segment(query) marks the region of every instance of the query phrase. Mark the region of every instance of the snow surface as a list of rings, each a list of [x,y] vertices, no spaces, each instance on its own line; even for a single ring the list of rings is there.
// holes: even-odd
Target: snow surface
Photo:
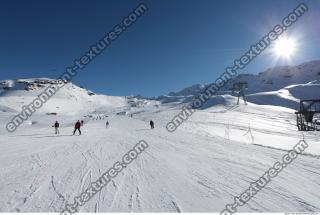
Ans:
[[[236,106],[232,107],[218,106],[198,111],[174,133],[166,132],[165,126],[169,119],[178,112],[179,108],[171,105],[146,106],[137,113],[137,108],[132,108],[133,118],[112,114],[103,120],[86,120],[82,136],[72,136],[73,124],[80,116],[65,115],[51,116],[38,114],[32,117],[33,124],[25,124],[14,133],[8,133],[2,129],[0,148],[2,152],[0,156],[1,193],[0,212],[60,212],[65,204],[86,189],[90,182],[96,180],[140,140],[148,141],[150,147],[143,153],[96,196],[81,208],[81,212],[220,212],[226,204],[232,202],[233,196],[238,195],[257,179],[286,153],[281,149],[291,149],[302,137],[302,133],[297,131],[292,110],[278,107],[249,104],[248,106]],[[296,160],[245,206],[238,209],[242,212],[320,211],[320,161],[320,136],[314,132],[304,133],[307,142],[310,146],[307,151]],[[57,118],[62,125],[60,135],[55,136],[51,125]],[[1,113],[1,122],[7,122],[11,114]],[[156,130],[149,130],[148,119],[155,121]],[[110,122],[110,127],[105,129],[105,119]],[[247,133],[250,127],[252,133]]]
[[[203,108],[197,111],[172,134],[165,129],[167,123],[177,114],[188,99],[195,94],[188,90],[164,96],[157,100],[150,100],[139,97],[117,97],[98,95],[70,83],[59,91],[46,105],[13,133],[8,133],[5,129],[6,123],[37,95],[44,87],[55,82],[50,79],[32,79],[8,80],[0,82],[0,181],[0,212],[62,212],[66,203],[72,203],[74,197],[79,195],[89,186],[90,182],[95,181],[136,144],[141,140],[148,142],[149,148],[115,178],[99,193],[81,208],[79,212],[219,212],[237,196],[247,189],[251,183],[259,179],[267,170],[304,137],[309,146],[306,151],[295,160],[244,206],[238,208],[238,212],[320,212],[320,132],[298,132],[295,123],[294,107],[301,97],[320,97],[319,84],[317,79],[303,77],[301,83],[295,80],[265,91],[257,90],[248,95],[249,105],[236,105],[236,98],[227,94],[212,97]],[[73,126],[76,121],[81,119],[85,121],[81,136],[72,136]],[[57,119],[61,124],[60,134],[55,136],[52,126]],[[151,130],[148,123],[152,119],[155,123],[155,129]],[[203,85],[194,85],[192,89],[199,90]],[[105,128],[106,119],[110,124],[109,129]]]

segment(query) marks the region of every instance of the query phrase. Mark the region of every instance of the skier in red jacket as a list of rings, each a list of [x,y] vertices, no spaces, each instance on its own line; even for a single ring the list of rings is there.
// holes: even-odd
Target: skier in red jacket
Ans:
[[[76,124],[75,123],[75,128],[73,134],[74,135],[76,134],[74,133],[78,130],[79,131],[79,135],[81,135],[81,129],[80,131],[81,125],[81,124],[79,120],[78,120]]]

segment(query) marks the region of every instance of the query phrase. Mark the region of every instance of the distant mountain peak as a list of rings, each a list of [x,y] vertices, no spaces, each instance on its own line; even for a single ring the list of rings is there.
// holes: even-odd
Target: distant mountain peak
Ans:
[[[261,92],[272,91],[278,90],[285,87],[289,85],[298,84],[306,84],[313,81],[320,80],[320,60],[316,60],[308,62],[295,66],[280,66],[272,68],[269,68],[263,72],[256,74],[245,74],[247,73],[240,74],[236,77],[228,82],[222,90],[227,91],[232,89],[234,83],[241,82],[248,82],[249,87],[248,92],[253,93]],[[187,87],[177,92],[171,92],[167,95],[170,96],[185,97],[198,95],[207,85],[201,84],[197,84]]]

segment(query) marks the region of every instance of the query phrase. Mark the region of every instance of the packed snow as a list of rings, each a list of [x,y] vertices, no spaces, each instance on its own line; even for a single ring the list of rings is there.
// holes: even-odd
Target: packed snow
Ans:
[[[253,90],[248,93],[248,105],[237,104],[237,98],[228,94],[213,96],[204,107],[198,110],[173,133],[166,131],[166,125],[181,109],[191,94],[185,89],[182,94],[175,93],[152,100],[136,96],[120,97],[97,95],[70,82],[63,88],[41,109],[13,133],[5,131],[6,123],[49,84],[56,84],[50,79],[31,79],[9,80],[0,82],[0,151],[0,190],[1,194],[0,212],[61,212],[67,203],[72,203],[74,197],[79,196],[85,189],[118,161],[140,140],[144,140],[150,145],[138,158],[129,165],[100,192],[80,208],[80,212],[221,212],[225,206],[249,187],[251,183],[259,179],[274,163],[278,161],[301,140],[305,139],[309,146],[305,151],[244,206],[238,208],[238,212],[320,212],[320,131],[299,132],[296,127],[294,107],[303,96],[320,97],[318,79],[301,78],[301,82],[293,81],[266,91]],[[72,134],[76,120],[84,120],[81,136]],[[53,125],[56,120],[60,122],[60,134],[55,135]],[[155,121],[155,129],[150,129],[149,120]],[[195,85],[192,89],[198,90],[203,85]],[[106,120],[111,124],[106,129]],[[291,77],[299,76],[294,72]]]

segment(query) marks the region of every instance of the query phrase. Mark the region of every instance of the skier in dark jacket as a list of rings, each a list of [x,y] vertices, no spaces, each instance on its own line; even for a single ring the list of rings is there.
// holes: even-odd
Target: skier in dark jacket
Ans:
[[[84,124],[84,121],[82,119],[81,121],[81,126],[85,125]]]
[[[154,129],[154,123],[151,119],[150,122],[151,129]]]
[[[55,133],[56,135],[59,134],[59,124],[57,120],[52,127],[56,128],[55,129]]]
[[[74,135],[76,134],[74,133],[78,130],[79,131],[79,135],[81,135],[81,129],[80,131],[81,125],[81,124],[79,120],[78,120],[76,124],[75,123],[75,128],[73,134]]]
[[[109,122],[107,120],[106,124],[106,128],[110,127],[109,126]]]

